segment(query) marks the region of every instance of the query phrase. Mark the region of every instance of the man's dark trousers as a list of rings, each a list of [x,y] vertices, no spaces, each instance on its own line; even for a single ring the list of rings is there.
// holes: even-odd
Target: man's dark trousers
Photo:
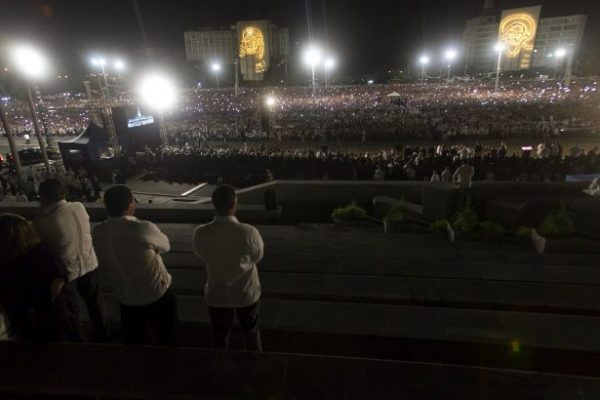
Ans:
[[[234,321],[234,314],[236,314],[243,333],[244,343],[244,348],[247,350],[262,351],[262,345],[259,326],[259,303],[257,302],[249,306],[237,308],[209,307],[209,312],[213,327],[214,339],[214,348],[225,349],[229,348],[229,337]]]

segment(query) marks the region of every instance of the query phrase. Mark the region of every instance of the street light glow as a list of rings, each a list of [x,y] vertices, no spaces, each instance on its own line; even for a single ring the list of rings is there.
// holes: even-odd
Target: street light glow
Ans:
[[[567,52],[564,48],[559,48],[561,49],[557,49],[555,53],[555,56],[559,58],[562,58],[566,56]]]
[[[452,49],[448,49],[445,53],[445,57],[448,61],[452,61],[457,58],[457,54],[456,50]]]
[[[427,56],[425,55],[420,57],[419,62],[422,65],[426,65],[430,62],[430,58]]]
[[[169,78],[161,74],[155,73],[146,76],[141,80],[138,89],[139,96],[144,103],[150,107],[158,111],[164,111],[174,104],[176,99],[176,91],[175,86]]]
[[[211,65],[211,69],[215,72],[219,72],[221,70],[221,66],[220,64],[215,62]]]
[[[304,53],[304,61],[313,68],[320,63],[322,58],[322,54],[321,49],[315,46],[310,46],[312,47],[307,48]]]
[[[270,95],[266,97],[265,102],[268,107],[273,107],[276,103],[276,99],[272,96]]]
[[[325,62],[325,66],[327,69],[331,69],[335,67],[335,60],[332,58],[327,58]]]
[[[101,57],[95,57],[91,59],[92,66],[93,65],[99,67],[104,67],[106,64],[106,59],[105,59]]]
[[[119,59],[114,62],[114,68],[117,70],[121,71],[125,69],[125,65],[124,61]]]
[[[21,46],[13,49],[12,54],[13,61],[17,69],[28,78],[35,79],[39,79],[44,77],[48,70],[48,65],[47,60],[41,52],[35,48],[30,46]]]
[[[494,50],[497,52],[501,52],[505,50],[506,47],[504,43],[500,42],[494,46]]]

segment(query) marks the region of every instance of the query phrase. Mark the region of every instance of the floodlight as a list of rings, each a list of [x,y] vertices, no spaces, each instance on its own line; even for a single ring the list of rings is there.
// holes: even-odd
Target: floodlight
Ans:
[[[47,58],[36,48],[29,46],[20,46],[12,49],[12,57],[15,67],[26,77],[32,79],[38,79],[42,78],[47,74],[48,68]]]
[[[158,111],[164,111],[174,104],[176,99],[176,91],[175,86],[169,78],[161,74],[155,73],[146,76],[141,80],[138,89],[139,95],[142,101],[150,107]]]

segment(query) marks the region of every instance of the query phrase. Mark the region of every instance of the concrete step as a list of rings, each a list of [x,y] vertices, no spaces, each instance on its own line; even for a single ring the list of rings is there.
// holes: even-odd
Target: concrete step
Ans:
[[[525,348],[541,348],[591,352],[600,352],[600,318],[587,316],[556,315],[502,311],[397,305],[268,299],[262,299],[261,304],[261,325],[271,330],[402,339],[412,339],[503,346],[507,348],[514,346]],[[180,322],[209,324],[208,310],[203,298],[196,296],[178,296]],[[109,293],[106,297],[112,319],[119,320],[118,304]]]
[[[409,259],[409,260],[481,262],[492,261],[508,263],[546,265],[600,265],[600,254],[552,253],[539,255],[529,247],[517,243],[497,242],[459,242],[452,244],[442,237],[431,234],[384,234],[382,228],[351,228],[337,229],[332,225],[316,225],[263,225],[257,226],[265,240],[266,254],[286,256],[304,257],[318,255],[324,258],[334,258],[343,257],[360,259],[373,258],[381,260]],[[197,225],[187,224],[159,224],[160,229],[168,235],[174,252],[190,252],[192,234]]]
[[[461,279],[424,278],[389,276],[385,277],[379,276],[314,274],[261,271],[260,276],[264,299],[314,300],[336,302],[413,305],[471,309],[507,310],[522,312],[536,312],[540,313],[600,316],[600,285],[586,284],[579,285]],[[172,287],[178,295],[197,296],[203,297],[203,288],[206,281],[206,271],[198,269],[171,269],[173,280]],[[111,293],[110,280],[103,278],[103,291]]]
[[[342,254],[337,257],[324,256],[318,253],[304,256],[282,255],[267,253],[259,265],[259,272],[279,272],[313,274],[352,275],[369,275],[367,276],[461,279],[490,280],[541,283],[587,284],[600,285],[600,266],[593,266],[574,264],[531,264],[498,262],[494,259],[462,261],[420,259],[391,259],[365,256],[359,259]],[[205,269],[200,260],[190,252],[175,252],[164,254],[165,265],[170,269]]]

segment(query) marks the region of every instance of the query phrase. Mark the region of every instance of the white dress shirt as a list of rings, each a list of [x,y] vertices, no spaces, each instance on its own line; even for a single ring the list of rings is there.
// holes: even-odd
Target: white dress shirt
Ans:
[[[97,268],[98,264],[97,258],[92,244],[91,231],[89,216],[84,206],[78,202],[69,202],[62,200],[52,204],[44,209],[36,220],[35,225],[43,240],[49,247],[65,264],[68,274],[69,281],[76,279]]]
[[[249,306],[257,302],[261,294],[261,288],[258,275],[257,264],[263,257],[264,246],[262,238],[258,230],[253,226],[240,223],[234,216],[229,217],[215,217],[211,223],[198,227],[193,234],[192,244],[194,253],[204,262],[207,272],[207,282],[205,286],[205,294],[207,305],[214,307],[235,308]]]
[[[95,227],[93,231],[93,241],[101,267],[107,271],[113,286],[118,301],[124,305],[137,306],[146,305],[158,300],[163,296],[170,286],[172,278],[166,269],[160,254],[170,251],[170,245],[168,237],[162,233],[156,225],[150,222],[140,220],[132,216],[124,216],[122,217],[112,217]]]

